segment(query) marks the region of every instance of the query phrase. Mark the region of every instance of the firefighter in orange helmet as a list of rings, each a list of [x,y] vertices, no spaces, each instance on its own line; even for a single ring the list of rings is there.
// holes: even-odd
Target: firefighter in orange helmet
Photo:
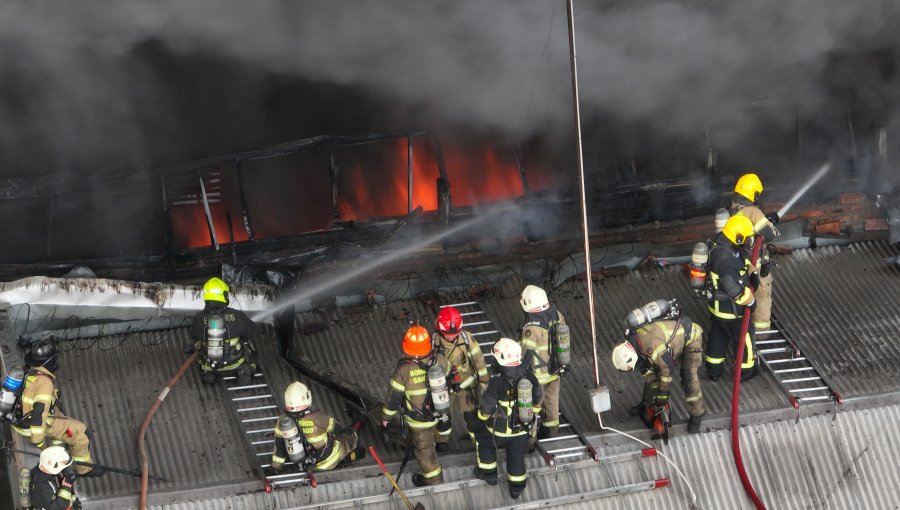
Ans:
[[[403,354],[391,378],[389,391],[382,411],[382,424],[384,428],[400,412],[408,429],[409,439],[412,443],[415,456],[422,472],[413,474],[412,480],[415,486],[435,485],[443,482],[442,470],[437,455],[435,444],[436,427],[439,421],[449,422],[449,394],[446,383],[446,375],[451,367],[447,358],[435,352],[428,331],[419,324],[409,328],[402,339]]]
[[[763,190],[762,182],[756,174],[749,173],[740,177],[736,183],[731,205],[729,211],[731,215],[743,215],[751,220],[754,234],[763,236],[763,247],[760,252],[759,259],[759,284],[754,294],[756,299],[756,308],[752,315],[755,331],[763,331],[771,329],[772,280],[770,256],[768,246],[779,234],[775,226],[780,219],[777,213],[764,214],[757,203]]]
[[[477,340],[467,331],[463,330],[463,317],[455,307],[447,306],[440,310],[436,319],[437,332],[433,335],[435,351],[448,359],[450,366],[447,382],[451,392],[451,415],[457,413],[463,416],[468,434],[474,439],[473,432],[477,423],[476,408],[479,397],[488,384],[489,376],[484,357]],[[436,446],[438,452],[447,451],[452,430],[450,422],[439,422],[437,429]]]

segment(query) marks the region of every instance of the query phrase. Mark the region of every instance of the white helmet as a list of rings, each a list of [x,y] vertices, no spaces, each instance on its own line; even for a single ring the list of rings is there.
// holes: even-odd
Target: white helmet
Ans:
[[[299,412],[308,408],[311,404],[312,397],[310,391],[306,385],[298,381],[293,381],[287,388],[284,394],[285,406],[285,410],[289,412]]]
[[[58,474],[73,463],[73,459],[63,446],[50,446],[43,450],[40,455],[39,466],[41,471],[54,475]]]
[[[517,366],[521,364],[522,350],[520,344],[513,340],[508,338],[501,338],[493,345],[493,354],[498,363],[502,366]]]
[[[546,292],[542,288],[532,285],[528,285],[523,290],[521,294],[520,303],[525,312],[537,312],[545,310],[549,308],[550,304],[548,300]]]
[[[612,352],[612,363],[617,370],[626,372],[634,370],[638,357],[638,356],[632,344],[626,340],[614,348]]]

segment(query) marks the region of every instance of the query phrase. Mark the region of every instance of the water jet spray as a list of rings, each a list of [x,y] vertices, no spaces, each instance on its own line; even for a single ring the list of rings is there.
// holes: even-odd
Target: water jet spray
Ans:
[[[830,170],[830,163],[825,163],[804,185],[804,186],[793,195],[777,213],[779,217],[783,216],[807,191]]]

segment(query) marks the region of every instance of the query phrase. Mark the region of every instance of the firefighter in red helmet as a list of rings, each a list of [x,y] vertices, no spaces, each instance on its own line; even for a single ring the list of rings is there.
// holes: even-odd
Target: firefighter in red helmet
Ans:
[[[402,339],[403,354],[391,378],[389,391],[382,412],[382,424],[385,428],[399,412],[408,428],[409,439],[412,443],[415,456],[422,472],[413,474],[412,480],[416,487],[443,483],[443,476],[435,445],[436,428],[439,421],[449,422],[450,398],[446,383],[446,376],[450,368],[448,360],[442,355],[435,352],[428,330],[418,324],[409,328]]]
[[[477,422],[476,409],[480,395],[489,382],[489,375],[483,354],[478,343],[471,334],[463,329],[463,319],[459,311],[450,305],[439,310],[436,320],[437,331],[433,337],[435,351],[448,359],[450,366],[447,382],[451,393],[451,415],[458,413],[462,415],[466,424],[466,429],[472,439]],[[448,450],[452,430],[450,422],[439,422],[437,429],[436,447],[439,452]]]

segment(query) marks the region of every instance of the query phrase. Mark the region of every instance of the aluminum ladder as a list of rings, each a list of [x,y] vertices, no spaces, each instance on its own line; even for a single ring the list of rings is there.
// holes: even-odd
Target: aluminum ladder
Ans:
[[[235,376],[231,375],[222,377],[233,411],[243,433],[245,448],[249,456],[254,459],[258,472],[264,483],[267,492],[274,488],[293,485],[315,485],[315,480],[303,470],[298,468],[295,463],[288,461],[282,473],[274,474],[271,470],[271,456],[274,449],[274,430],[280,415],[280,408],[272,390],[257,362],[258,368],[249,385],[240,385]]]
[[[825,379],[812,361],[805,355],[780,322],[772,317],[773,329],[755,332],[759,335],[772,335],[755,342],[757,350],[756,354],[771,371],[788,396],[788,400],[792,407],[799,411],[801,404],[814,402],[833,401],[839,405],[843,403],[842,397]]]
[[[559,428],[556,436],[538,440],[535,448],[549,467],[555,467],[560,460],[574,461],[587,459],[598,460],[597,452],[583,434],[577,430],[565,417],[561,411]],[[491,346],[502,336],[477,300],[440,306],[441,309],[450,306],[458,309],[463,318],[463,328],[475,338],[484,353],[486,359],[493,357]]]

